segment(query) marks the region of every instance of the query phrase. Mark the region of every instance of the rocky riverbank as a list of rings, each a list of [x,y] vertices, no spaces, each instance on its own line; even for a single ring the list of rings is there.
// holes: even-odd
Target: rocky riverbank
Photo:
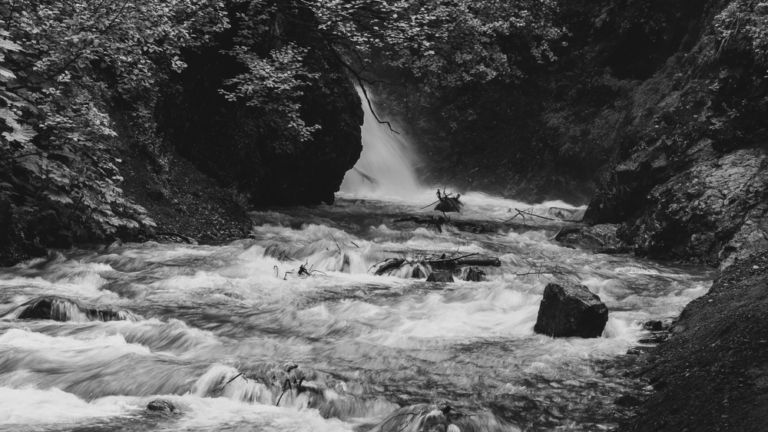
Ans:
[[[740,260],[723,271],[707,294],[689,304],[671,330],[672,336],[653,351],[641,374],[649,380],[657,392],[642,405],[637,416],[620,430],[633,432],[694,431],[763,431],[768,421],[768,323],[765,319],[768,314],[768,252],[763,252],[748,259]]]

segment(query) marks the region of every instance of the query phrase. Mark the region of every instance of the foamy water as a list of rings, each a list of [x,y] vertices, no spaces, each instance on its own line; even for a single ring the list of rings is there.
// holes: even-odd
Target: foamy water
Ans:
[[[195,246],[157,243],[129,244],[97,251],[53,252],[50,256],[0,270],[0,431],[333,431],[420,432],[436,411],[432,404],[447,403],[454,408],[453,425],[464,431],[571,430],[605,430],[616,425],[628,411],[614,403],[620,396],[642,394],[645,384],[625,375],[634,358],[625,354],[647,334],[640,325],[649,319],[671,319],[691,300],[709,288],[711,275],[702,269],[669,267],[624,256],[609,256],[561,247],[551,240],[562,223],[552,219],[577,217],[582,209],[560,202],[529,204],[479,193],[463,194],[464,211],[453,219],[490,222],[490,232],[475,234],[447,226],[440,230],[396,221],[405,217],[434,215],[428,204],[436,199],[435,190],[419,185],[406,141],[377,124],[366,110],[363,155],[355,170],[348,172],[336,205],[255,212],[252,238],[220,246]],[[594,339],[554,339],[532,332],[545,284],[562,279],[585,284],[605,301],[612,312],[602,337]],[[486,267],[484,282],[428,283],[424,278],[429,269],[415,262],[423,257],[472,253],[499,257],[500,267]],[[55,308],[71,321],[20,320],[26,302],[45,295],[56,295]],[[392,257],[415,261],[381,276],[373,274],[377,264]],[[93,321],[84,310],[117,309],[124,321]],[[159,398],[176,407],[171,415],[148,411],[148,403]],[[301,265],[312,274],[299,276]],[[500,222],[514,220],[516,229]]]
[[[555,226],[474,234],[447,228],[442,231],[393,222],[400,216],[420,211],[415,203],[343,200],[333,206],[254,213],[253,238],[221,246],[194,246],[146,243],[125,245],[100,252],[72,251],[0,271],[0,390],[0,429],[9,430],[191,430],[337,431],[366,429],[381,422],[401,407],[444,400],[473,415],[480,430],[548,430],[559,427],[585,431],[613,425],[622,414],[612,401],[625,394],[636,394],[645,385],[623,376],[625,353],[647,334],[640,328],[644,320],[671,318],[709,286],[709,275],[701,270],[668,267],[623,256],[610,256],[563,248],[551,241]],[[563,277],[586,284],[607,303],[612,312],[603,337],[596,339],[552,339],[532,332],[544,285]],[[376,277],[369,269],[386,258],[445,253],[482,253],[499,257],[503,265],[486,269],[487,281],[434,284],[410,277],[409,271]],[[60,295],[91,306],[132,311],[137,321],[56,321],[15,319],[19,304],[49,293]],[[304,376],[303,391],[284,390],[281,375],[288,362],[296,363]],[[159,397],[173,402],[180,412],[160,417],[145,410],[148,402]],[[509,201],[490,198],[478,204],[502,214]],[[515,275],[556,265],[561,274]],[[300,264],[314,271],[312,277],[298,277]]]

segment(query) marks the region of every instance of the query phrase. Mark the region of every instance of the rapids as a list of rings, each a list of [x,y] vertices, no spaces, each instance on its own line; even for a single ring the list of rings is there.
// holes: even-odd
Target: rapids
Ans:
[[[707,290],[710,274],[698,269],[669,267],[624,256],[610,256],[563,248],[551,241],[551,228],[483,234],[400,227],[391,220],[418,209],[410,204],[343,199],[334,206],[274,210],[254,213],[253,238],[216,247],[149,243],[114,246],[98,251],[67,251],[0,271],[0,402],[0,428],[8,430],[243,430],[306,431],[367,430],[402,406],[446,400],[457,409],[473,414],[484,430],[599,430],[617,423],[623,413],[614,400],[642,391],[642,384],[623,376],[629,357],[623,355],[643,337],[642,321],[674,317],[686,303]],[[532,333],[540,298],[547,281],[562,277],[576,278],[600,295],[612,312],[602,339],[553,339]],[[416,251],[482,252],[501,257],[502,266],[488,271],[488,281],[433,284],[420,280],[368,274],[368,267],[387,257],[412,255]],[[14,308],[36,297],[51,294],[135,314],[132,320],[102,322],[79,319],[65,322],[15,319]],[[316,391],[286,396],[275,406],[281,388],[272,382],[287,361],[298,364]],[[166,417],[146,413],[144,406],[160,396],[179,406],[182,414]],[[555,266],[564,274],[515,276],[535,268]],[[295,273],[302,262],[319,271],[302,279]],[[503,215],[502,200],[490,198],[483,205]]]
[[[649,319],[672,319],[691,300],[707,290],[712,275],[703,269],[667,266],[626,256],[608,256],[562,247],[551,240],[559,224],[538,219],[538,226],[477,234],[446,228],[442,232],[393,222],[401,216],[433,213],[420,208],[434,200],[434,192],[418,186],[403,143],[368,119],[363,127],[366,148],[359,166],[348,174],[336,205],[254,211],[252,237],[216,247],[149,243],[116,245],[96,250],[69,250],[0,270],[0,429],[12,431],[419,431],[418,423],[428,421],[430,404],[447,402],[460,417],[454,423],[461,431],[572,430],[606,430],[628,413],[616,400],[636,396],[647,390],[625,372],[635,357],[625,353],[647,335],[640,324]],[[562,278],[580,281],[601,297],[611,311],[603,337],[595,339],[554,339],[532,332],[545,283]],[[431,283],[402,274],[375,277],[368,269],[388,257],[411,257],[431,253],[480,253],[499,257],[502,266],[487,269],[486,282]],[[510,218],[517,207],[542,215],[566,203],[545,203],[535,206],[477,193],[462,195],[466,212],[456,217],[499,221]],[[19,319],[26,303],[51,294],[57,320]],[[149,401],[163,399],[177,408],[170,415],[146,410]],[[302,263],[312,271],[311,277],[297,275]],[[377,181],[367,185],[361,172]],[[85,311],[121,311],[113,315]]]

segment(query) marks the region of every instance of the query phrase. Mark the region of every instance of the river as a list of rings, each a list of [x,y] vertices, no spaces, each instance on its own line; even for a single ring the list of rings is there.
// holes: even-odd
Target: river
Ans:
[[[59,252],[0,271],[0,429],[18,431],[418,431],[425,404],[450,404],[461,431],[607,430],[629,413],[616,399],[643,394],[646,384],[626,374],[635,356],[625,354],[647,336],[641,324],[649,319],[671,319],[711,285],[711,274],[703,269],[663,265],[623,255],[605,255],[561,247],[552,240],[559,223],[530,217],[531,226],[472,233],[445,226],[443,230],[394,221],[403,216],[434,213],[422,207],[434,199],[433,192],[398,173],[391,181],[406,181],[376,194],[376,186],[351,171],[336,204],[329,206],[264,209],[253,213],[254,226],[251,238],[216,246],[146,243]],[[543,290],[549,281],[571,279],[587,286],[607,303],[611,313],[603,336],[595,339],[555,339],[532,332]],[[412,269],[376,277],[370,268],[386,258],[445,254],[486,254],[499,258],[502,266],[485,268],[485,282],[434,283],[411,277]],[[580,210],[559,201],[533,205],[471,192],[461,197],[467,211],[453,218],[498,221],[510,218],[518,207],[545,217],[552,207]],[[91,320],[73,304],[63,303],[70,321],[19,319],[20,304],[44,295],[56,295],[92,307],[126,311],[118,321]],[[163,398],[177,409],[165,416],[146,409],[148,402]],[[387,169],[361,163],[358,170],[379,181]],[[310,276],[297,275],[302,264],[313,272]]]

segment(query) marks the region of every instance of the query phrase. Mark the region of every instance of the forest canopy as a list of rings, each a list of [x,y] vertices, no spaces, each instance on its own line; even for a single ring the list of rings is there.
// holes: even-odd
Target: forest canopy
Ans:
[[[253,106],[285,132],[282,142],[310,140],[319,126],[304,122],[299,101],[304,89],[318,78],[304,67],[304,58],[313,47],[296,42],[295,34],[329,48],[353,79],[360,84],[377,78],[370,71],[383,66],[396,69],[423,83],[426,91],[492,80],[513,80],[521,75],[520,59],[551,60],[551,46],[564,32],[551,24],[556,5],[553,0],[488,1],[318,0],[95,0],[1,0],[0,7],[0,121],[0,200],[10,203],[17,223],[45,215],[67,222],[74,236],[110,237],[119,231],[153,226],[143,209],[124,198],[114,148],[119,139],[114,117],[117,112],[128,119],[134,138],[161,161],[161,144],[154,117],[160,86],[186,67],[185,55],[202,47],[217,47],[222,34],[233,33],[234,45],[220,48],[243,64],[242,73],[228,78],[220,90],[226,100]],[[25,227],[13,227],[30,241],[51,243]]]

